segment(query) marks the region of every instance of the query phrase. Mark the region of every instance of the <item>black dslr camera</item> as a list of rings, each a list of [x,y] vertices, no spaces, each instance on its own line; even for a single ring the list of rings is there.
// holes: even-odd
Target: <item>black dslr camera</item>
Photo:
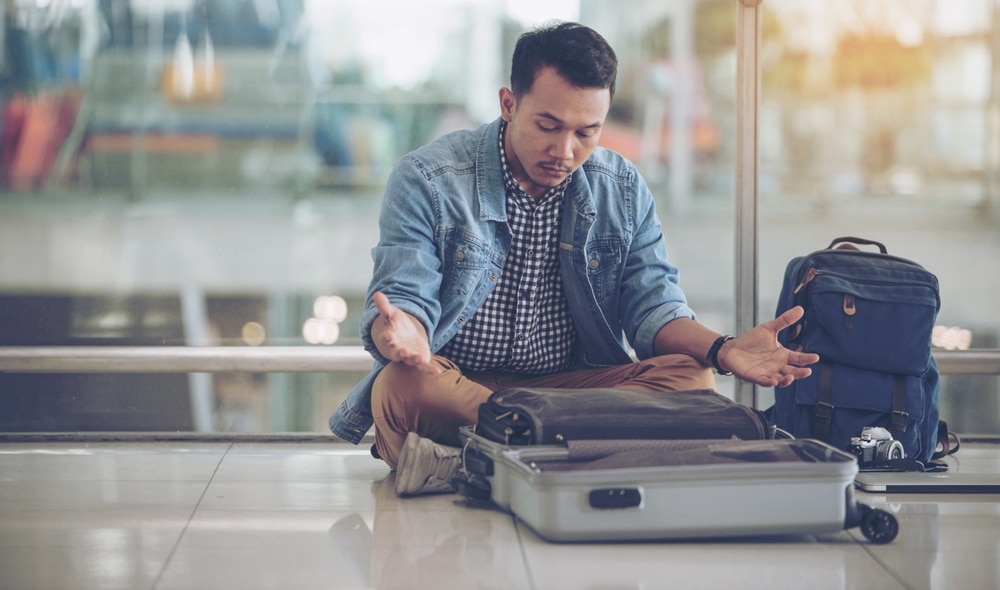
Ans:
[[[864,427],[860,436],[852,437],[849,450],[858,458],[859,466],[864,467],[873,467],[886,465],[890,461],[904,459],[905,455],[902,443],[892,438],[891,434],[887,429],[880,427]]]

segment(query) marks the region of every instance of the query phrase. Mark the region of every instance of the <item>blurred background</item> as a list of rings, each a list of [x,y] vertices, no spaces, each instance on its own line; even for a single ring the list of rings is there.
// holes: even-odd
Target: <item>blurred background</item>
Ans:
[[[620,54],[619,90],[601,143],[636,161],[656,196],[672,260],[682,268],[681,283],[704,324],[728,333],[734,324],[737,0],[378,0],[0,0],[0,345],[358,346],[359,311],[369,279],[379,203],[388,172],[399,156],[448,131],[477,126],[498,116],[497,90],[507,83],[510,53],[520,32],[551,19],[575,20],[598,29]],[[939,349],[997,348],[1000,326],[1000,2],[993,0],[763,0],[761,28],[759,318],[772,317],[785,266],[791,258],[823,248],[841,234],[881,240],[893,254],[917,261],[939,276],[943,303],[934,342]],[[363,373],[315,374],[0,374],[0,432],[193,430],[192,389],[208,392],[212,415],[198,428],[221,432],[327,432],[326,418]],[[943,417],[960,433],[1000,434],[1000,385],[996,376],[945,375],[942,390]]]

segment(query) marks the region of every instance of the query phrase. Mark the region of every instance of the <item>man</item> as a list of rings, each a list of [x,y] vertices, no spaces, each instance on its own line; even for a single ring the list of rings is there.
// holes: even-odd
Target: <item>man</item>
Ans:
[[[380,241],[373,251],[374,272],[360,332],[377,364],[330,419],[332,432],[357,444],[374,422],[376,455],[397,470],[396,491],[402,495],[447,491],[457,464],[458,427],[475,423],[479,406],[494,391],[506,387],[619,388],[662,391],[715,388],[711,368],[766,386],[785,386],[808,375],[817,355],[789,351],[778,344],[776,334],[802,317],[798,308],[732,339],[699,325],[678,284],[678,270],[669,263],[652,196],[632,162],[597,145],[615,92],[616,54],[596,31],[571,22],[529,31],[518,40],[512,60],[511,87],[499,90],[501,118],[476,130],[451,133],[402,158],[388,180],[380,222]]]

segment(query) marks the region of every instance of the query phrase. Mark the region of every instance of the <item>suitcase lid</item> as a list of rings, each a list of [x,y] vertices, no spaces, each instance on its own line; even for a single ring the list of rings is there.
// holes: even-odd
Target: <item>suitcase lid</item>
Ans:
[[[536,485],[636,485],[665,482],[688,485],[699,483],[775,482],[800,480],[815,481],[825,479],[850,482],[858,472],[858,464],[854,456],[820,441],[811,439],[780,439],[756,441],[684,441],[691,443],[687,449],[645,448],[618,451],[597,459],[575,461],[569,448],[547,447],[526,447],[501,451],[502,459],[517,473]]]

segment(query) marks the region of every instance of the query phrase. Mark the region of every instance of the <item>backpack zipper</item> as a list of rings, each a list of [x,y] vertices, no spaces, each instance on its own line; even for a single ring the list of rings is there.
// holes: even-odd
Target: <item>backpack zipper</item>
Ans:
[[[821,270],[814,267],[810,267],[806,275],[792,293],[797,294],[803,289],[819,275],[826,275],[836,277],[841,277],[850,282],[868,285],[879,285],[892,286],[905,285],[917,287],[924,287],[933,291],[934,288],[930,282],[914,281],[886,281],[862,279],[855,277],[847,276],[834,272]]]
[[[810,282],[815,279],[816,276],[824,272],[814,267],[810,267],[806,275],[793,291],[793,294],[797,294]]]
[[[845,293],[843,296],[843,303],[844,323],[845,327],[849,329],[853,327],[852,317],[856,314],[856,309],[854,297],[853,295]]]

